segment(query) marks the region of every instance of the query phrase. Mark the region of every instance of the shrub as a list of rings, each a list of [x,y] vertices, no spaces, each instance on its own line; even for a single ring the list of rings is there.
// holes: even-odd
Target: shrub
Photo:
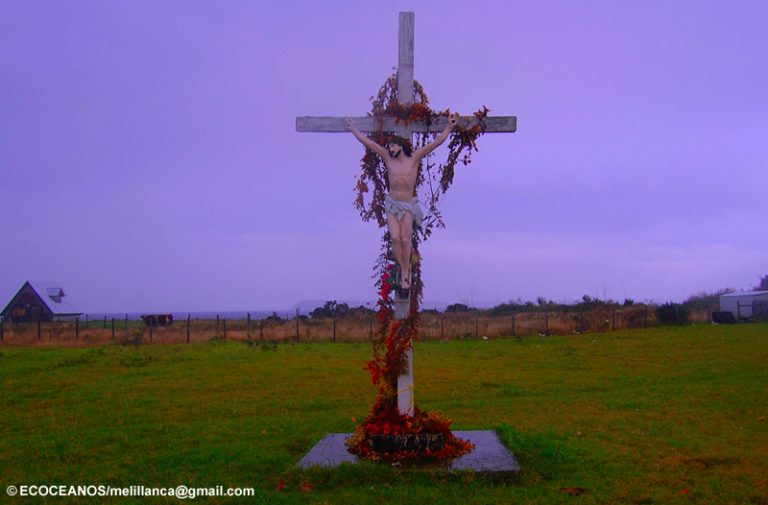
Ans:
[[[515,302],[511,301],[510,302],[501,304],[493,307],[485,311],[484,310],[484,314],[491,317],[504,316],[515,314],[520,311],[524,307],[523,302],[519,301]]]
[[[690,315],[690,310],[685,305],[669,302],[657,307],[656,310],[657,320],[663,325],[674,325],[678,324],[682,325],[687,323]]]
[[[475,311],[476,309],[468,306],[468,305],[460,303],[456,303],[448,306],[445,310],[446,313],[453,313],[468,312]]]
[[[704,292],[695,294],[691,296],[683,302],[683,306],[690,311],[704,311],[708,312],[718,310],[720,295],[734,292],[733,289],[725,288],[712,293],[706,293]]]

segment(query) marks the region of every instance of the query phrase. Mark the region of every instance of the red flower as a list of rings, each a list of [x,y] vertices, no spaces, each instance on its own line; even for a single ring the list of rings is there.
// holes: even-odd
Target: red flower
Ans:
[[[277,491],[283,491],[285,487],[285,483],[282,479],[280,480],[279,481],[277,487]]]

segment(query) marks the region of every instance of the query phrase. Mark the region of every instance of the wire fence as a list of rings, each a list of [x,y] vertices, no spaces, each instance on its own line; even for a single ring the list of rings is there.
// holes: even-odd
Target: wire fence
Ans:
[[[195,319],[177,320],[166,326],[148,326],[144,322],[113,318],[94,321],[45,322],[17,323],[0,321],[0,345],[90,345],[111,343],[129,345],[198,343],[214,340],[233,340],[270,343],[305,342],[363,342],[373,340],[376,324],[374,316],[335,318],[310,318],[302,315],[291,319],[268,318],[264,319]],[[543,336],[600,332],[659,326],[654,307],[645,305],[633,305],[628,307],[604,307],[588,310],[542,311],[522,311],[503,316],[489,316],[471,312],[438,314],[434,313],[422,313],[419,334],[420,340],[447,340],[477,338],[491,339],[539,335]],[[700,310],[689,315],[688,323],[706,323],[710,321],[709,310]]]

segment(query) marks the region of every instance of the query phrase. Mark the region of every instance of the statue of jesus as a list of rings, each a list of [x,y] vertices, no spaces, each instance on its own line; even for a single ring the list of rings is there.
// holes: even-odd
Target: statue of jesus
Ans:
[[[449,117],[448,125],[432,142],[412,152],[411,144],[407,139],[396,136],[391,138],[386,146],[381,146],[360,132],[350,118],[345,119],[345,126],[364,145],[382,158],[387,169],[389,184],[389,192],[385,200],[388,228],[396,261],[399,265],[400,275],[399,285],[404,289],[410,289],[410,284],[413,224],[419,226],[424,216],[415,191],[417,176],[421,160],[445,141],[459,119],[459,113],[451,113]]]

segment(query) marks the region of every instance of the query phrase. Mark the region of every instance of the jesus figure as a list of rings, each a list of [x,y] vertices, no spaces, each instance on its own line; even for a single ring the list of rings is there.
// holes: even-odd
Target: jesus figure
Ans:
[[[417,176],[421,160],[445,141],[459,118],[458,112],[449,115],[448,125],[432,142],[412,152],[411,145],[407,139],[397,136],[390,138],[385,148],[361,133],[349,118],[345,119],[345,126],[364,145],[382,158],[387,169],[389,185],[389,193],[385,199],[388,229],[392,243],[393,252],[400,269],[400,286],[404,289],[410,289],[410,284],[413,225],[419,226],[424,216],[415,191]]]

